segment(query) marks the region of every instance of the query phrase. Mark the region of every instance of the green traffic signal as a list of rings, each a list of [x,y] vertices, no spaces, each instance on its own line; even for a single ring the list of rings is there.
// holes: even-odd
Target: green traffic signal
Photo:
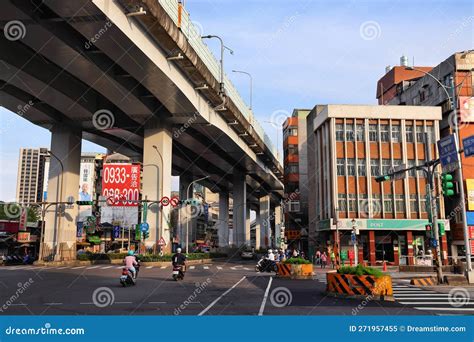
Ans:
[[[390,176],[386,175],[381,175],[383,176],[379,176],[375,178],[375,181],[379,183],[382,182],[390,180]]]
[[[455,195],[453,177],[453,175],[448,173],[446,173],[441,175],[442,185],[443,195],[447,197],[449,197]]]

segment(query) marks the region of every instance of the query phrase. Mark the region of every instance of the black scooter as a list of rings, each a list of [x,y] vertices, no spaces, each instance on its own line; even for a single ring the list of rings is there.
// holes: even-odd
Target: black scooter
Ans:
[[[256,272],[277,272],[278,270],[278,268],[276,263],[277,262],[266,259],[265,256],[262,256],[255,267]]]

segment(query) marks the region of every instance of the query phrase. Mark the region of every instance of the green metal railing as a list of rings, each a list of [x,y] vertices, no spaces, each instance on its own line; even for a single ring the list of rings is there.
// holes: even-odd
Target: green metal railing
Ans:
[[[189,43],[193,48],[214,77],[218,80],[220,79],[220,64],[208,47],[203,41],[201,37],[202,33],[190,19],[189,14],[183,8],[181,19],[181,31],[187,38]],[[274,156],[278,154],[270,139],[254,116],[252,112],[245,103],[235,87],[228,77],[224,73],[224,84],[228,96],[247,120],[248,120],[254,130]],[[157,0],[172,19],[177,26],[178,24],[178,4],[177,0]]]

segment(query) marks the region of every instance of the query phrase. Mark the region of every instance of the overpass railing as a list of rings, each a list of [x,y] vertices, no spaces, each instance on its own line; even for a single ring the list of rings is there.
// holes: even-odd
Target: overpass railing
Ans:
[[[208,47],[203,41],[201,37],[203,33],[193,21],[191,21],[189,14],[183,8],[181,18],[181,31],[187,38],[189,43],[193,48],[214,77],[218,80],[220,79],[220,64]],[[265,132],[260,124],[243,100],[235,87],[224,72],[224,82],[226,91],[228,96],[233,102],[239,110],[252,126],[254,130],[274,156],[277,156],[277,150],[273,145],[269,137]],[[177,0],[158,0],[158,1],[178,27],[178,4]]]

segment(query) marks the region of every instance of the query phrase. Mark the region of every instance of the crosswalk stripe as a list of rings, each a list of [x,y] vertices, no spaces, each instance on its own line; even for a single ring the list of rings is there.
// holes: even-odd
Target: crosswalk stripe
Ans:
[[[449,308],[431,307],[414,307],[414,308],[419,310],[436,311],[474,311],[474,308]]]
[[[194,269],[195,269],[195,266],[190,266],[189,268],[191,269],[189,270]]]
[[[409,305],[453,305],[449,302],[441,301],[432,302],[434,301],[428,302],[421,302],[417,301],[413,302],[409,301],[411,302],[399,302],[400,304]],[[469,301],[470,304],[465,304],[468,305],[474,305],[474,303],[473,301]]]
[[[203,266],[203,269],[209,269],[209,267],[207,266]]]
[[[149,269],[153,268],[153,266],[148,266],[145,268]]]
[[[102,269],[108,269],[114,267],[112,266],[106,266],[104,267],[100,268]]]
[[[78,266],[76,267],[71,268],[73,269],[81,269],[86,267],[84,266]]]
[[[217,266],[218,271],[219,270],[220,270],[224,269],[220,266]]]
[[[159,268],[164,269],[168,266],[162,266]]]
[[[428,297],[435,296],[442,296],[447,297],[450,295],[446,294],[442,294],[424,293],[416,293],[402,294],[398,294],[394,293],[394,296],[397,297],[411,297],[424,296]]]
[[[405,297],[393,296],[398,300],[445,300],[449,298],[447,297],[431,297],[433,296],[427,297]]]
[[[67,269],[68,267],[69,266],[65,266],[57,268],[58,270]]]
[[[95,269],[101,266],[92,266],[87,268],[88,269]]]

